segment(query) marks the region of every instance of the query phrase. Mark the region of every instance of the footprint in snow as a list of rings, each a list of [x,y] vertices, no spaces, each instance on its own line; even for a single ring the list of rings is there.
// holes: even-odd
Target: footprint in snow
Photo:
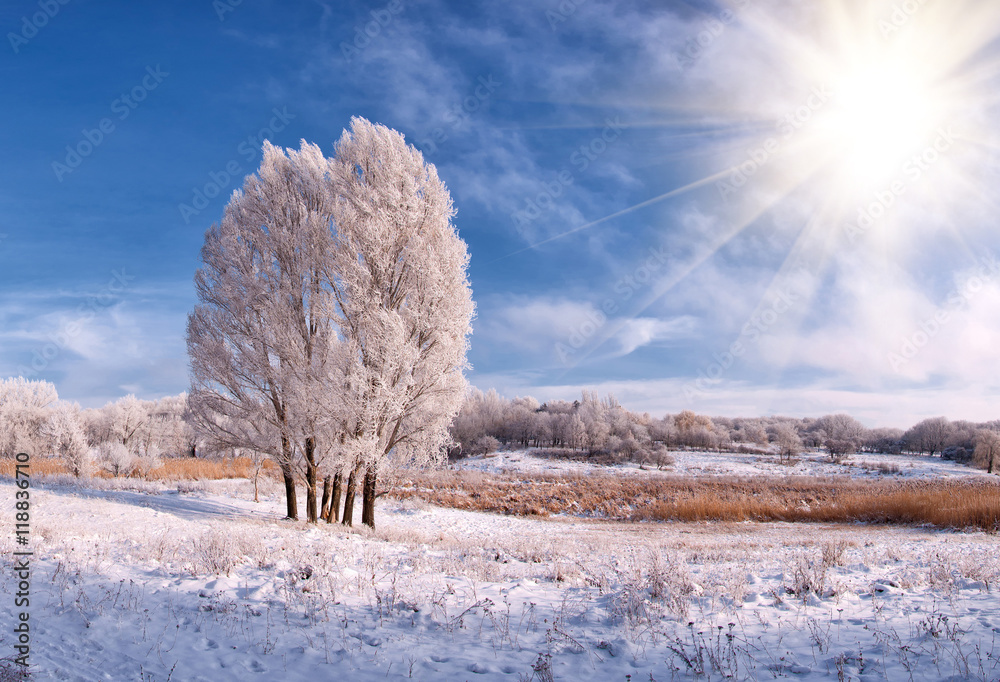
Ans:
[[[256,660],[252,660],[246,667],[249,672],[261,674],[267,672],[266,668],[260,661]]]
[[[467,668],[470,672],[478,674],[487,674],[492,673],[497,671],[490,666],[478,662],[474,662],[469,664]]]

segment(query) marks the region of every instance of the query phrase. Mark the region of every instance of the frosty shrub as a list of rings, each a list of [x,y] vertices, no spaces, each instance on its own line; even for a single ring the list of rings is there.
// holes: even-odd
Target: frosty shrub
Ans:
[[[655,466],[659,469],[673,465],[675,461],[665,446],[659,443],[649,446],[645,446],[638,449],[632,454],[632,460],[641,464]]]
[[[633,555],[626,559],[622,568],[616,568],[618,587],[612,594],[611,615],[632,628],[658,621],[666,613],[679,618],[686,616],[695,587],[685,564],[673,556],[663,556],[658,550],[650,550],[645,558]]]
[[[826,595],[828,588],[828,570],[829,566],[827,552],[824,552],[820,560],[810,560],[803,556],[798,557],[797,563],[790,573],[786,573],[784,589],[786,593],[804,599],[813,594],[820,596]]]
[[[259,537],[251,531],[237,532],[227,528],[211,528],[193,541],[193,573],[198,574],[224,574],[228,576],[233,569],[248,559],[260,565],[265,561],[266,553]]]
[[[104,442],[99,445],[97,449],[99,463],[103,469],[116,477],[129,475],[133,470],[135,466],[135,456],[122,443],[114,442]]]
[[[84,443],[67,450],[63,457],[64,462],[67,468],[76,478],[89,477],[94,473],[95,450],[87,447]]]
[[[23,680],[30,680],[31,676],[27,668],[15,662],[14,657],[13,656],[0,659],[0,682],[19,682]]]
[[[143,478],[147,478],[152,471],[161,467],[163,463],[156,448],[151,448],[144,454],[134,456],[133,469],[134,473]]]
[[[495,438],[491,436],[484,436],[476,439],[469,447],[468,454],[475,455],[480,455],[489,454],[497,451],[500,445],[499,441]]]

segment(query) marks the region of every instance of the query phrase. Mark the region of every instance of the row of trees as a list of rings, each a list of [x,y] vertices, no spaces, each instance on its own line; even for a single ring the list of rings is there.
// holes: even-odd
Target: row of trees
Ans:
[[[716,450],[731,450],[741,447],[766,447],[789,459],[807,448],[824,448],[835,460],[857,451],[897,454],[904,452],[922,453],[965,461],[974,460],[991,471],[1000,458],[1000,421],[981,423],[948,420],[943,417],[925,419],[907,430],[888,428],[869,429],[846,413],[812,418],[767,417],[757,418],[710,417],[687,411],[658,418],[625,410],[612,395],[600,400],[596,393],[584,391],[580,401],[552,401],[542,404],[530,396],[505,399],[492,390],[487,393],[473,389],[451,427],[456,455],[485,453],[500,447],[564,447],[643,460],[660,447],[670,449],[683,447]]]
[[[351,524],[357,485],[363,486],[362,522],[373,527],[378,472],[388,460],[416,462],[437,458],[448,438],[448,426],[461,405],[467,385],[463,374],[474,307],[467,278],[468,252],[451,222],[454,212],[449,193],[431,165],[397,132],[356,117],[337,143],[333,158],[325,158],[318,147],[303,141],[299,150],[283,150],[264,142],[262,165],[229,201],[221,223],[208,229],[195,284],[199,302],[189,317],[187,341],[191,364],[190,409],[196,432],[211,445],[265,453],[275,460],[284,478],[288,518],[297,519],[296,471],[304,473],[308,521],[333,520],[343,487],[343,522]],[[320,480],[331,503],[321,505],[317,493]]]
[[[1000,464],[1000,422],[975,423],[937,418],[923,420],[909,429],[868,429],[847,415],[828,415],[817,419],[769,418],[711,418],[688,411],[659,418],[627,411],[610,395],[602,399],[587,391],[578,402],[554,401],[542,405],[532,398],[503,399],[495,392],[471,391],[451,425],[452,454],[461,455],[489,452],[501,447],[546,447],[569,448],[657,465],[669,462],[668,449],[684,447],[730,450],[746,447],[766,448],[787,459],[807,448],[826,448],[833,458],[859,451],[886,453],[916,452],[969,461],[991,472]],[[148,402],[129,395],[99,408],[81,410],[77,404],[60,401],[52,383],[14,378],[0,381],[0,456],[9,457],[21,451],[59,456],[76,476],[90,475],[96,465],[116,476],[149,473],[164,456],[248,454],[259,465],[268,452],[235,447],[199,430],[197,420],[189,408],[186,393]],[[326,474],[317,517],[332,522],[347,518],[339,512],[346,499],[343,472],[338,486],[333,484],[337,474]],[[292,475],[299,481],[308,480],[304,459],[295,460]]]
[[[0,380],[0,456],[11,457],[18,452],[47,453],[59,456],[75,476],[89,475],[98,465],[117,476],[135,472],[146,473],[157,466],[161,456],[194,453],[196,434],[187,418],[187,402],[184,394],[153,401],[138,400],[134,395],[128,395],[101,408],[80,410],[79,405],[59,400],[55,386],[49,382],[28,380],[19,377]]]

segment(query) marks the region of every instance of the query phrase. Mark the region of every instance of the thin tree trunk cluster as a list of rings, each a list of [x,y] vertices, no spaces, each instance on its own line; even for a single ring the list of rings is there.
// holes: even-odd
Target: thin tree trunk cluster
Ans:
[[[377,468],[373,466],[359,467],[349,473],[345,487],[343,473],[339,472],[333,475],[324,476],[317,521],[324,521],[329,524],[338,523],[349,526],[353,525],[353,511],[358,489],[358,483],[361,482],[362,503],[362,524],[375,528],[375,500],[377,496]],[[309,499],[315,500],[315,494],[310,499],[307,494],[307,505]],[[310,516],[310,522],[314,521]]]

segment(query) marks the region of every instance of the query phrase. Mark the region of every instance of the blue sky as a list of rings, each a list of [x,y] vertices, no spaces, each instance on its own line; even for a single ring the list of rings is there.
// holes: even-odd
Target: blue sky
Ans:
[[[6,162],[0,169],[0,376],[21,374],[54,382],[62,397],[92,407],[131,392],[145,399],[178,393],[188,386],[184,333],[203,236],[243,177],[257,168],[262,137],[285,147],[313,141],[328,151],[355,114],[397,129],[437,167],[457,206],[456,224],[472,255],[470,274],[478,310],[470,357],[474,385],[506,394],[572,399],[585,387],[614,392],[627,407],[659,414],[687,409],[715,415],[851,413],[870,425],[907,425],[924,416],[995,419],[1000,382],[1000,235],[997,231],[996,120],[998,10],[988,2],[798,2],[771,0],[660,2],[297,2],[207,0],[158,3],[17,1],[0,8],[0,67],[6,92],[0,118]]]

